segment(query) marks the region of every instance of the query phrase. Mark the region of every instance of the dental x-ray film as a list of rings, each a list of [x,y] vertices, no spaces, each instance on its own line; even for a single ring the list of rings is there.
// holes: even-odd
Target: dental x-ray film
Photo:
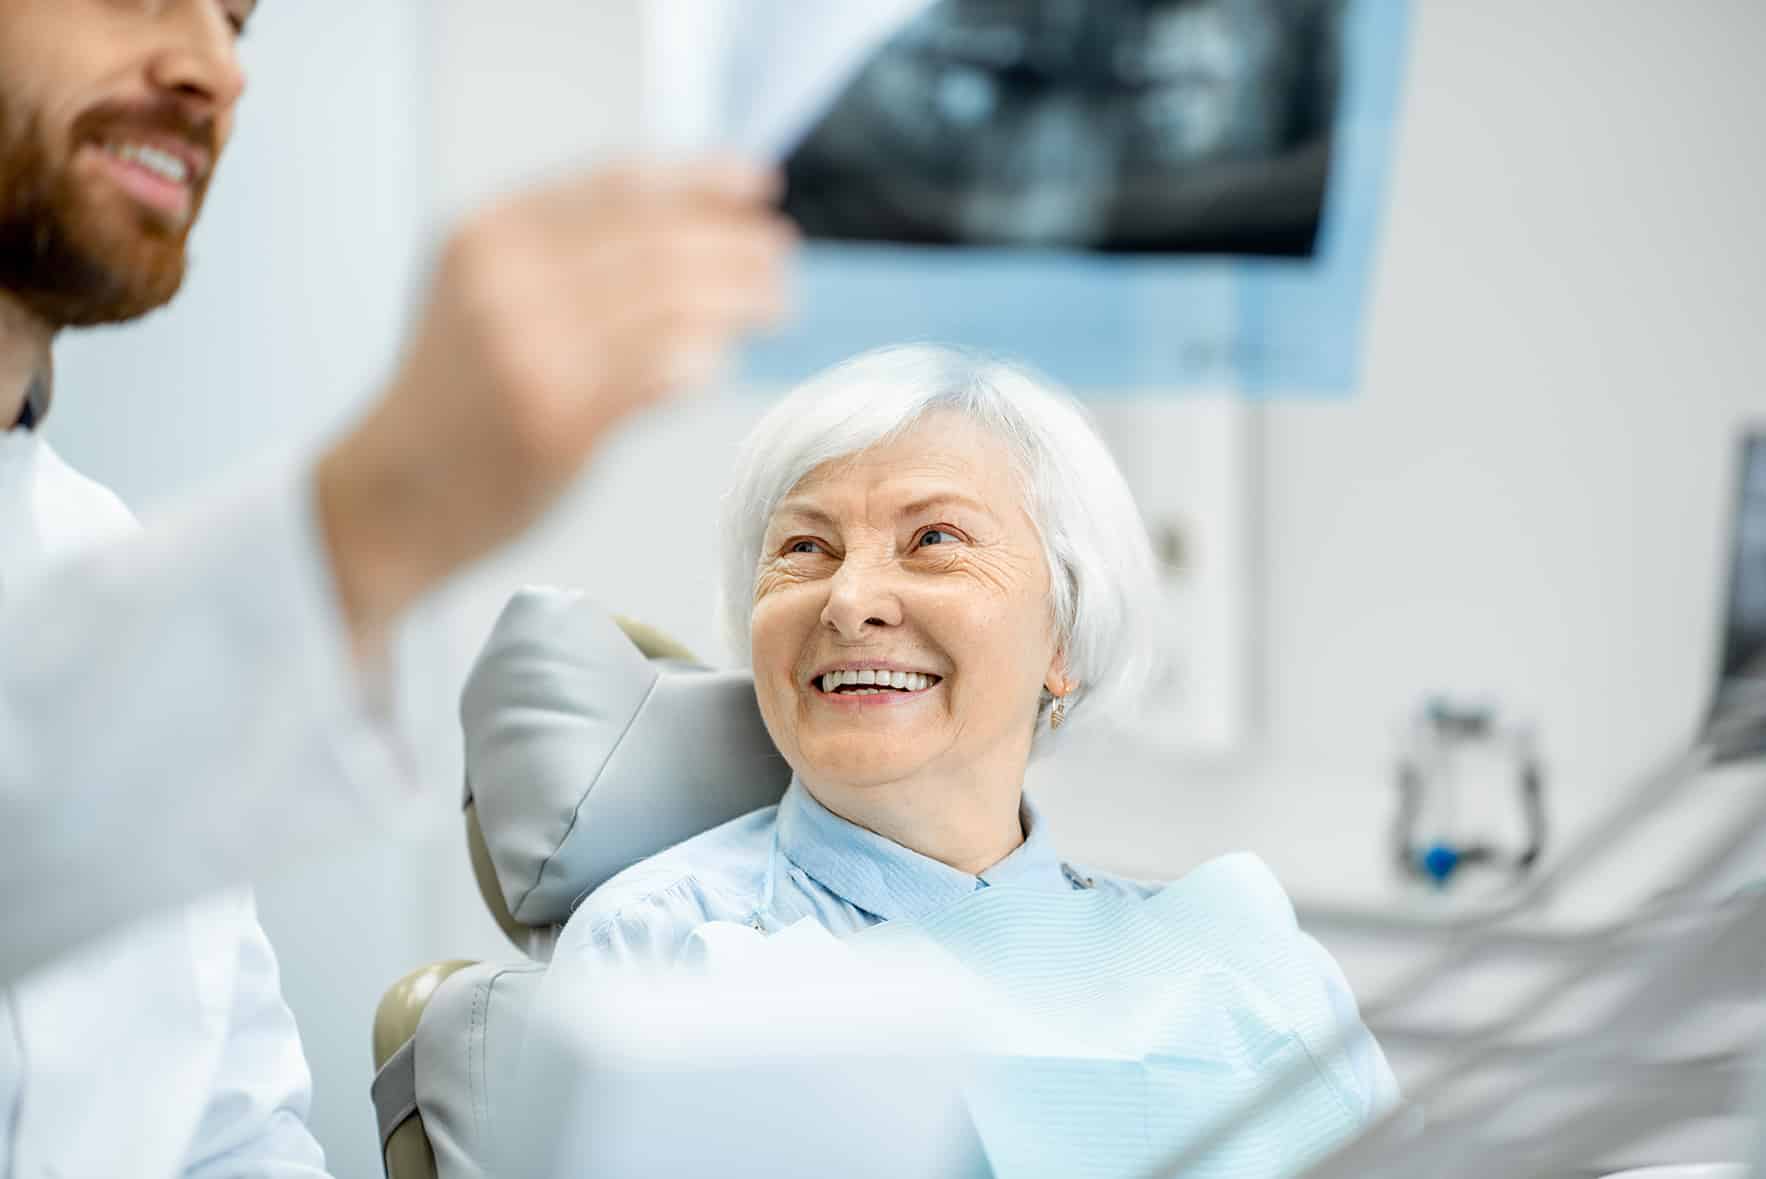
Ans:
[[[1341,73],[1342,0],[943,0],[927,9],[875,52],[786,159],[787,210],[811,236],[940,245],[1046,246],[1113,251],[1311,256],[1324,200]]]
[[[811,239],[798,322],[751,356],[753,376],[788,381],[867,346],[934,337],[1022,357],[1080,388],[1343,392],[1356,384],[1365,293],[1377,239],[1401,60],[1405,0],[892,0],[832,5],[819,0],[655,0],[647,6],[651,136],[670,148],[728,148],[777,160],[787,180],[784,207]]]

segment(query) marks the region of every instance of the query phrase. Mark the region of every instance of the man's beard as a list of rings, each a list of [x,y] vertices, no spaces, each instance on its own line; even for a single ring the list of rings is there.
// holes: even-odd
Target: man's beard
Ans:
[[[103,108],[88,112],[77,121],[63,162],[57,167],[37,121],[16,109],[0,94],[0,289],[54,328],[118,323],[144,315],[168,302],[180,288],[186,268],[186,241],[206,188],[206,177],[196,181],[188,218],[174,226],[119,197],[89,191],[74,174],[74,154],[80,146],[102,143],[101,127],[170,130],[202,145],[213,160],[216,144],[212,123],[194,123],[176,109],[124,113]]]

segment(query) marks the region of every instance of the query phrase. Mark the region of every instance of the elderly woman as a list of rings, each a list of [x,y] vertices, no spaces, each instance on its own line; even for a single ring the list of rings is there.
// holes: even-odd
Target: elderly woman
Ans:
[[[948,349],[916,345],[867,353],[812,380],[774,407],[743,444],[724,522],[724,608],[731,648],[748,656],[766,728],[795,775],[781,803],[697,836],[625,871],[586,898],[563,933],[558,957],[669,963],[707,922],[739,922],[768,934],[808,918],[842,936],[883,923],[930,921],[978,893],[1103,894],[1138,902],[1161,891],[1063,861],[1054,835],[1023,792],[1027,764],[1080,725],[1133,709],[1148,678],[1154,563],[1135,503],[1117,467],[1077,403],[1014,366]],[[1301,935],[1303,970],[1349,1041],[1352,1083],[1365,1114],[1393,1093],[1390,1075],[1336,967],[1317,945]]]

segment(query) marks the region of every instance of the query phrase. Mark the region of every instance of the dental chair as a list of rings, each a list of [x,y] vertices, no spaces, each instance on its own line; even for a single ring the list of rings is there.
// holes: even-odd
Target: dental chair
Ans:
[[[711,670],[678,644],[644,625],[614,618],[578,592],[530,587],[517,593],[500,616],[468,679],[461,701],[466,773],[463,807],[468,854],[483,900],[519,955],[500,962],[445,961],[421,967],[391,986],[379,1004],[373,1027],[374,1097],[387,1179],[461,1179],[483,1175],[518,1056],[524,1012],[536,994],[557,933],[581,899],[620,870],[693,835],[780,799],[791,775],[761,724],[749,673]]]

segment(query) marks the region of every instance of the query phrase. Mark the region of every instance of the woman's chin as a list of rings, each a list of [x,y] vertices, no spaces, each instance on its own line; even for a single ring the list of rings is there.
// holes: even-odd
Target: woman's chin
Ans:
[[[884,786],[910,777],[930,759],[919,755],[913,744],[874,736],[860,739],[845,738],[823,742],[813,742],[800,750],[807,778],[814,782],[825,782],[847,788],[868,788]]]

